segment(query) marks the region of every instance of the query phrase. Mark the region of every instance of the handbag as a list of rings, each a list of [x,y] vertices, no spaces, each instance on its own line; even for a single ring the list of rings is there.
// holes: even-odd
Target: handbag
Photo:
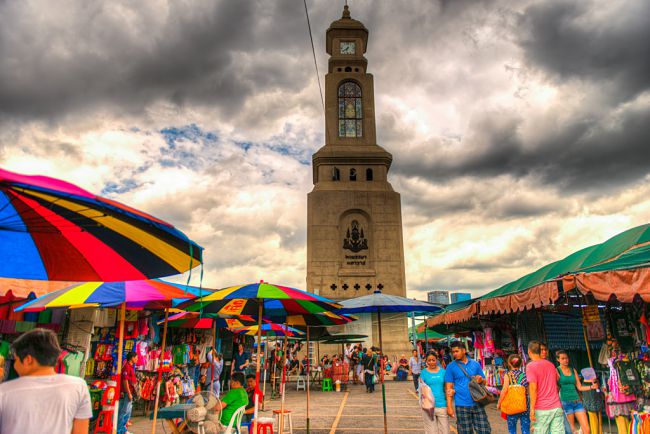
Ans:
[[[420,378],[419,381],[419,387],[418,389],[420,394],[419,399],[420,407],[424,410],[432,410],[435,406],[435,398],[430,387]]]
[[[524,386],[516,382],[511,372],[507,372],[510,380],[505,397],[501,403],[501,411],[507,415],[512,415],[524,412],[527,408],[526,391]]]
[[[480,405],[486,405],[490,403],[495,401],[496,399],[487,389],[484,385],[480,384],[473,378],[469,376],[469,375],[460,363],[456,363],[470,381],[468,386],[471,398],[473,399],[473,401]]]

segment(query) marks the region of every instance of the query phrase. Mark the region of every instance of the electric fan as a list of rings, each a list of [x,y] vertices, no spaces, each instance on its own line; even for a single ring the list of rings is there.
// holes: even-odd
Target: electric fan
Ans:
[[[185,421],[190,431],[199,434],[218,434],[220,425],[221,407],[220,401],[213,392],[203,391],[196,394],[186,402],[193,406],[185,410]]]

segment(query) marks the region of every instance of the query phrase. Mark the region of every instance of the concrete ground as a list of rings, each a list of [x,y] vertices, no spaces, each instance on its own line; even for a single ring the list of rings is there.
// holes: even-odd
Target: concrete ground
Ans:
[[[372,394],[365,393],[365,387],[361,385],[350,385],[348,392],[323,392],[313,387],[310,396],[310,432],[314,434],[340,434],[383,433],[383,418],[381,392],[381,385],[377,385],[376,393]],[[386,381],[386,394],[388,433],[412,433],[423,432],[421,413],[412,382]],[[306,391],[295,391],[295,383],[288,383],[284,407],[292,411],[293,432],[297,434],[306,433]],[[486,408],[491,425],[493,434],[507,434],[506,422],[499,415],[493,403]],[[130,431],[135,434],[143,434],[152,432],[150,418],[134,417]],[[261,412],[262,416],[272,417],[272,410],[280,408],[280,398],[272,399],[265,399],[265,410]],[[157,433],[171,433],[170,428],[162,423],[158,423]],[[454,421],[450,433],[456,434]],[[606,421],[604,431],[608,431]]]

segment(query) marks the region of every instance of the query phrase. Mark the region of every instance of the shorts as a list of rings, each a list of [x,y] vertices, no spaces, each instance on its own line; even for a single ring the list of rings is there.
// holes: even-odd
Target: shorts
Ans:
[[[576,413],[577,412],[586,412],[585,408],[580,400],[576,400],[578,401],[563,401],[561,402],[563,410],[567,415]]]

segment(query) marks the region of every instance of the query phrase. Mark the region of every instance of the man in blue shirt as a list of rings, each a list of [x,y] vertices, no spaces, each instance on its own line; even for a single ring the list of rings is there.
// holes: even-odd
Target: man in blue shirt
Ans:
[[[457,417],[457,428],[458,434],[472,434],[473,431],[477,434],[491,434],[491,428],[486,414],[484,408],[473,401],[469,389],[469,384],[471,378],[480,383],[484,383],[485,379],[480,364],[473,360],[468,359],[465,348],[461,342],[457,341],[451,344],[451,350],[454,361],[447,366],[445,374],[445,389],[450,400],[452,396],[455,402],[455,414],[450,417]]]
[[[244,347],[241,343],[238,346],[238,352],[235,354],[231,369],[231,375],[236,372],[244,373],[249,365],[250,363],[250,358],[248,354],[244,351]]]

